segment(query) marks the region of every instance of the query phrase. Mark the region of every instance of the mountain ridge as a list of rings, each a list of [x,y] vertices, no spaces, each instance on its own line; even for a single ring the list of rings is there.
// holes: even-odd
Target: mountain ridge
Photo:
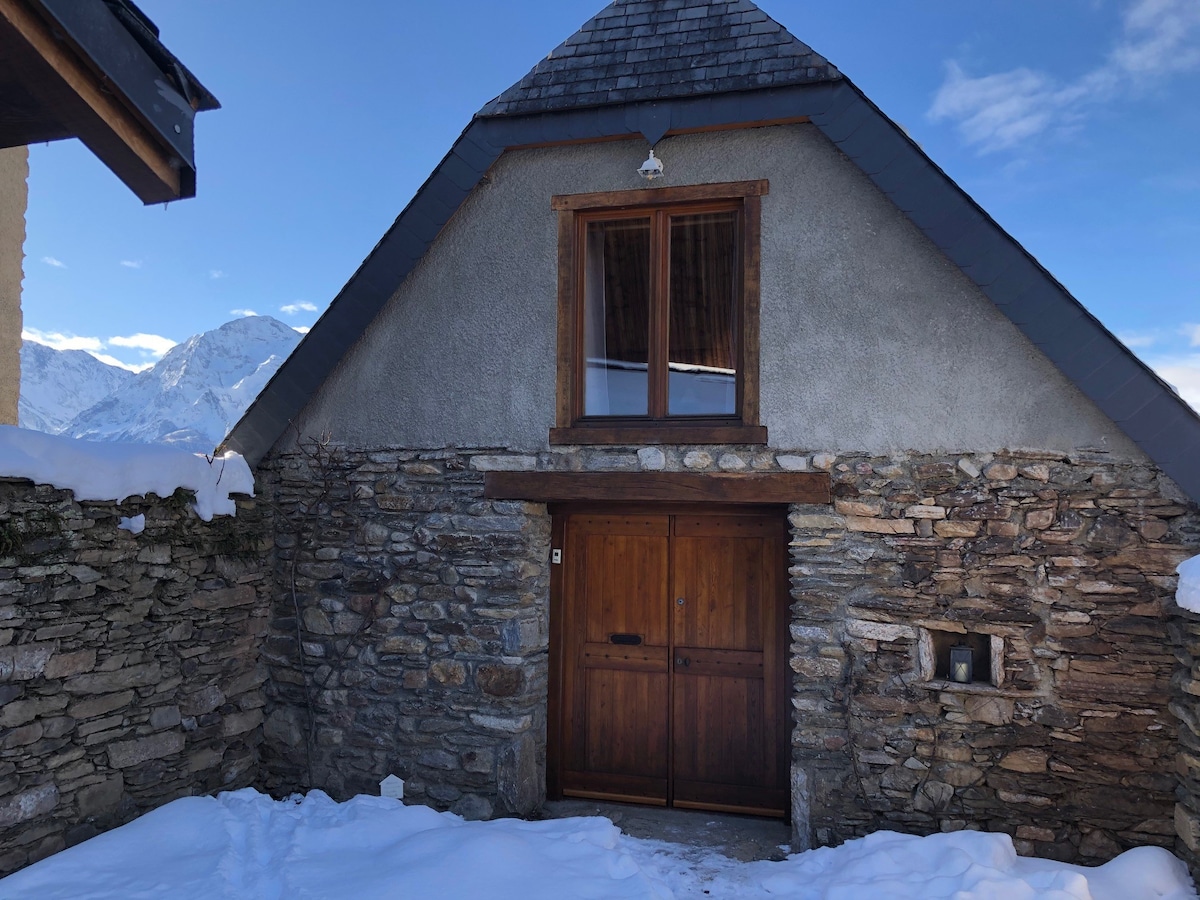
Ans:
[[[269,316],[247,316],[193,336],[172,348],[151,369],[135,374],[99,361],[82,351],[60,351],[34,344],[27,354],[34,363],[28,370],[24,364],[30,342],[24,344],[19,424],[23,427],[90,440],[162,443],[199,452],[210,452],[223,438],[303,336],[289,326]],[[96,387],[84,397],[88,384]]]

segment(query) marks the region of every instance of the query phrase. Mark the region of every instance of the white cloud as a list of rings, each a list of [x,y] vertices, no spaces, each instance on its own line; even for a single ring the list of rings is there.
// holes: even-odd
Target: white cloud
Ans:
[[[1161,359],[1151,363],[1157,374],[1173,386],[1183,399],[1200,413],[1200,353],[1187,356]]]
[[[946,63],[946,77],[927,114],[928,119],[955,121],[965,141],[985,153],[1009,149],[1049,130],[1064,132],[1076,127],[1095,104],[1111,101],[1121,89],[1136,90],[1177,73],[1200,67],[1200,4],[1195,0],[1133,0],[1124,12],[1122,33],[1102,63],[1073,81],[1061,82],[1046,74],[1022,67],[998,74],[970,77],[956,61]]]
[[[293,330],[294,330],[301,334],[308,334],[312,328],[309,326],[293,326]]]
[[[149,368],[177,342],[157,335],[137,334],[125,337],[112,337],[106,341],[97,337],[79,336],[58,332],[47,332],[28,327],[22,330],[22,338],[58,350],[84,350],[102,362],[135,372],[139,372]],[[111,347],[137,348],[145,362],[127,363],[103,351]]]
[[[1200,324],[1186,323],[1180,327],[1180,331],[1184,336],[1188,338],[1190,345],[1196,347],[1200,347]]]
[[[229,311],[231,315],[245,317],[258,316],[257,312],[251,309],[246,309],[236,308]]]
[[[91,355],[100,361],[110,365],[136,373],[141,372],[153,367],[154,362],[148,362],[137,364],[127,363],[107,354],[92,352]]]
[[[101,351],[104,347],[104,342],[98,338],[79,336],[57,332],[44,332],[38,329],[27,327],[22,330],[22,339],[41,344],[57,350],[83,350],[91,352]]]
[[[56,268],[67,268],[67,264],[52,256],[43,256],[41,261],[46,264]]]
[[[1136,0],[1125,13],[1124,35],[1110,54],[1110,60],[1122,71],[1137,78],[1159,78],[1200,66],[1200,41],[1194,40],[1200,31],[1200,5],[1193,0]]]
[[[121,260],[120,265],[127,268],[136,269],[142,268],[143,263],[139,260]]]
[[[128,336],[117,336],[109,338],[108,344],[112,346],[131,348],[147,351],[146,355],[158,359],[178,343],[163,336],[141,333]]]
[[[1126,332],[1117,334],[1118,339],[1127,347],[1135,349],[1150,347],[1157,343],[1158,337],[1153,334]]]
[[[285,305],[279,308],[282,313],[289,315],[293,315],[302,312],[317,312],[317,306],[310,302],[303,301]]]
[[[221,279],[226,277],[226,273],[222,270],[216,269],[212,269],[209,274],[211,279]]]

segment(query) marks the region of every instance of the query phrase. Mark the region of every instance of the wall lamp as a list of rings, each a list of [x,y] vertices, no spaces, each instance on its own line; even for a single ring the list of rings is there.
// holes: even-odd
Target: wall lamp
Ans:
[[[656,157],[652,148],[647,159],[638,170],[639,174],[648,181],[651,181],[663,174],[663,164],[661,160]]]

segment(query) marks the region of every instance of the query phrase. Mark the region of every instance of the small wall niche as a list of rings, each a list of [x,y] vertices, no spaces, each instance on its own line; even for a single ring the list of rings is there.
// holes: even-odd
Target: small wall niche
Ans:
[[[951,676],[951,648],[957,646],[971,647],[972,652],[973,674],[970,684],[999,686],[1003,678],[1003,638],[982,632],[941,630],[937,628],[921,628],[921,662],[922,676],[928,681],[955,683]]]

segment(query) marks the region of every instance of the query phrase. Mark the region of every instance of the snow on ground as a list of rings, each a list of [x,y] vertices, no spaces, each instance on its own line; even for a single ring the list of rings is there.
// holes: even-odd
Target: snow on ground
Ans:
[[[253,495],[253,477],[248,465],[238,453],[228,453],[214,458],[168,447],[142,444],[90,442],[8,426],[0,426],[0,476],[27,478],[35,482],[73,491],[76,500],[113,500],[119,502],[129,496],[153,493],[167,498],[179,487],[195,492],[194,510],[201,519],[208,522],[215,515],[235,515],[236,507],[229,494],[237,493]]]
[[[361,796],[339,805],[318,790],[283,802],[247,789],[211,797],[184,798],[0,881],[1,900],[340,900],[411,898],[515,900],[664,900],[668,898],[852,900],[968,900],[1182,900],[1197,897],[1185,866],[1165,849],[1147,847],[1131,850],[1104,866],[1091,869],[1016,856],[1009,836],[966,831],[920,838],[883,831],[845,845],[796,854],[781,862],[738,863],[699,848],[629,838],[607,819],[596,817],[529,822],[510,819],[479,823],[386,798]]]
[[[1176,571],[1180,577],[1176,594],[1177,604],[1182,608],[1195,612],[1200,612],[1200,555],[1188,559],[1179,564]]]

